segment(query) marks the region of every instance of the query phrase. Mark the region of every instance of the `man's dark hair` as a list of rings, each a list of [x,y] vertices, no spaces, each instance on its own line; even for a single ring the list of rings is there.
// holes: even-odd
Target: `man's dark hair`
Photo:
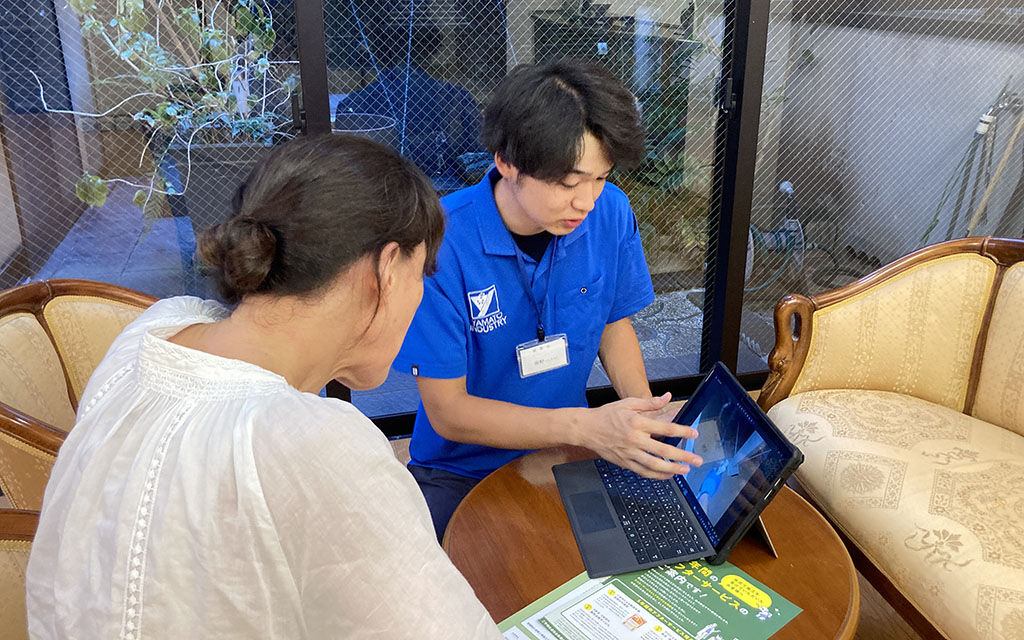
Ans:
[[[584,133],[589,132],[602,142],[611,162],[618,168],[629,170],[639,165],[645,157],[645,139],[633,95],[609,70],[599,65],[581,61],[564,60],[538,65],[521,65],[513,69],[500,84],[485,110],[482,138],[486,147],[526,175],[548,181],[561,179],[571,172],[580,158]]]
[[[240,186],[232,204],[231,218],[203,232],[198,242],[198,256],[212,268],[222,295],[227,302],[235,302],[250,294],[289,295],[314,294],[363,256],[371,255],[376,265],[383,247],[395,241],[406,256],[422,243],[426,245],[425,273],[431,274],[444,230],[444,214],[432,184],[421,171],[392,148],[355,135],[330,135],[298,138],[274,149]]]

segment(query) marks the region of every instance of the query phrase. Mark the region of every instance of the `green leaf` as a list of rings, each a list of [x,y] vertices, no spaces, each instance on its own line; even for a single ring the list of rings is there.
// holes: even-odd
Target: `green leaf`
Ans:
[[[133,11],[121,20],[121,25],[128,31],[132,33],[139,33],[143,31],[148,24],[148,18],[143,11],[140,9],[136,11]]]
[[[235,11],[234,18],[236,28],[241,35],[245,36],[256,32],[260,26],[252,12],[245,6],[241,6]]]
[[[147,199],[149,192],[142,189],[138,189],[135,194],[132,201],[135,206],[142,207],[146,204]]]
[[[94,0],[67,0],[67,4],[77,15],[83,15],[93,11],[97,8]]]
[[[86,172],[82,176],[76,183],[75,190],[76,195],[80,201],[90,206],[97,207],[103,206],[106,201],[108,193],[108,187],[105,181],[98,177]]]
[[[103,23],[100,21],[93,18],[87,18],[83,20],[81,31],[84,36],[92,36],[101,34],[104,29]]]
[[[256,49],[262,51],[269,51],[273,46],[276,40],[276,33],[272,28],[254,35],[254,44]]]
[[[221,30],[208,28],[203,31],[202,35],[203,43],[201,49],[201,53],[208,62],[221,62],[227,60],[232,55],[232,48],[225,33]]]
[[[183,37],[197,47],[201,46],[203,37],[202,26],[198,14],[194,8],[187,8],[180,11],[176,18],[176,26]]]

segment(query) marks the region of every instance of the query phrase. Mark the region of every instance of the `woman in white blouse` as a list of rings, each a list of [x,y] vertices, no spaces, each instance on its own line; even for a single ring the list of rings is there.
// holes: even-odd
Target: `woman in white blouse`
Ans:
[[[28,569],[29,632],[33,638],[499,638],[495,624],[437,544],[425,502],[413,480],[374,425],[349,404],[316,394],[332,378],[356,389],[375,387],[384,380],[422,295],[422,275],[431,271],[443,231],[443,213],[430,183],[421,172],[390,149],[357,137],[331,136],[293,141],[274,151],[238,191],[233,216],[201,237],[199,255],[214,268],[225,299],[239,302],[234,309],[192,297],[160,300],[121,333],[92,377],[80,403],[77,423],[60,451],[48,487]]]

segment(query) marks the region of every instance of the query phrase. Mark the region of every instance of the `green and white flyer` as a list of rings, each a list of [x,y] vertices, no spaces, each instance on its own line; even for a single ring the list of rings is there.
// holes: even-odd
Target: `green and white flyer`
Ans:
[[[801,610],[730,563],[712,566],[700,561],[691,561],[597,579],[589,579],[584,572],[505,620],[499,626],[506,640],[763,640],[770,637],[796,616]]]

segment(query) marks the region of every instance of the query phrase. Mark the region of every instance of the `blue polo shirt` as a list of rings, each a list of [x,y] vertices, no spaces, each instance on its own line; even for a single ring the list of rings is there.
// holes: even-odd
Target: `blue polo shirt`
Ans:
[[[397,370],[429,378],[448,379],[465,376],[469,395],[543,408],[586,406],[585,388],[606,325],[638,312],[654,300],[654,292],[632,209],[625,194],[609,182],[585,221],[570,233],[553,240],[539,263],[520,251],[501,218],[494,200],[493,186],[501,176],[493,168],[480,183],[451,194],[441,200],[447,214],[447,228],[438,256],[438,272],[424,282],[424,296],[393,367]],[[436,434],[421,403],[418,409],[410,447],[411,463],[478,479],[528,451],[502,449],[450,441]],[[567,334],[570,365],[521,379],[515,347],[537,338],[537,313],[520,278],[517,253],[522,256],[535,298],[543,307],[543,325],[547,335]]]

